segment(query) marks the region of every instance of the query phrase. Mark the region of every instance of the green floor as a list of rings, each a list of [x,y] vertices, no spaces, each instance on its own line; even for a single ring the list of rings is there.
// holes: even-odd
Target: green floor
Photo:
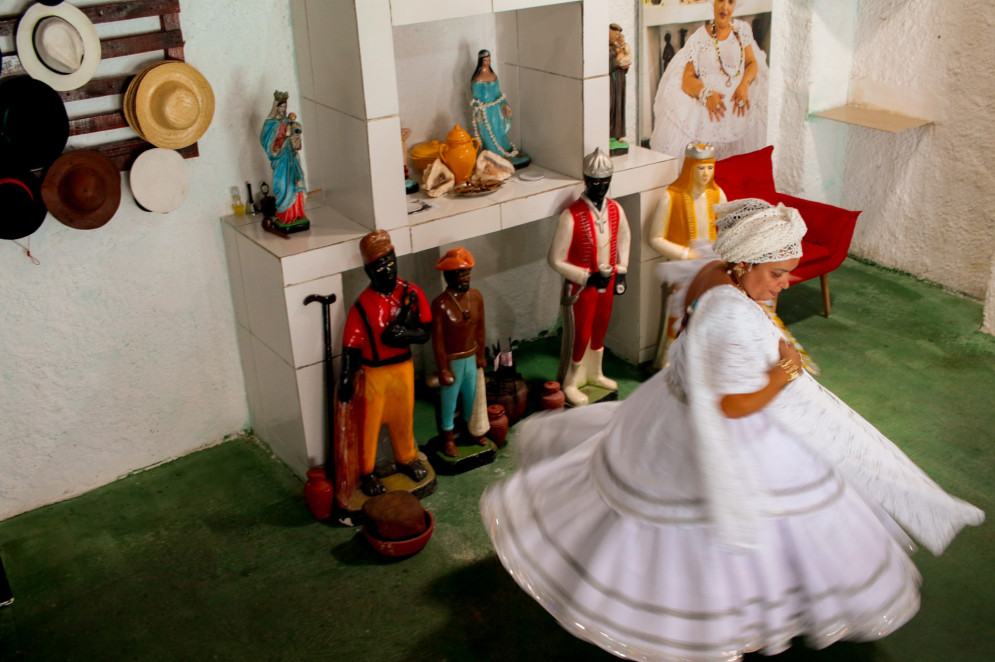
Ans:
[[[504,451],[493,464],[463,475],[439,477],[439,490],[424,501],[437,519],[435,535],[422,552],[401,562],[377,559],[354,529],[332,527],[313,520],[304,504],[299,480],[251,439],[239,439],[122,480],[80,497],[0,522],[0,551],[17,601],[0,611],[0,660],[315,660],[346,661],[609,660],[613,657],[568,635],[501,570],[478,516],[477,501],[483,487],[514,470],[510,454]],[[831,319],[821,317],[817,282],[799,285],[782,296],[779,312],[824,369],[821,381],[882,429],[947,489],[991,512],[995,442],[990,421],[995,393],[995,338],[979,332],[982,307],[904,276],[851,261],[832,276],[834,313]],[[915,558],[924,576],[923,607],[913,621],[888,638],[872,644],[839,644],[821,652],[799,645],[774,660],[987,662],[995,657],[995,583],[992,525],[964,531],[941,558],[920,551]],[[556,341],[532,343],[515,355],[527,379],[547,379],[555,369]],[[639,383],[640,370],[612,361],[605,372],[622,378],[623,396]],[[433,413],[421,403],[417,411],[419,439],[432,436]]]

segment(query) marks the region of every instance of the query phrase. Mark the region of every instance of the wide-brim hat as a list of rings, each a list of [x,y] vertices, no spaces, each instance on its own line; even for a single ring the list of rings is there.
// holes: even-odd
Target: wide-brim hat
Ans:
[[[189,177],[183,157],[177,151],[160,148],[154,148],[141,153],[132,165],[130,172],[130,184],[135,200],[142,208],[153,212],[168,213],[178,208],[185,200],[189,191]]]
[[[0,80],[0,160],[17,164],[31,170],[47,167],[61,154],[66,145],[69,134],[69,121],[65,106],[59,94],[45,83],[27,76],[15,76]]]
[[[49,212],[57,219],[69,227],[86,230],[101,227],[113,217],[119,206],[121,197],[120,172],[113,162],[101,152],[90,150],[74,150],[65,153],[54,162],[46,174],[41,187],[42,198]]]
[[[101,42],[94,26],[82,11],[67,1],[52,5],[38,3],[31,5],[25,12],[19,21],[15,38],[17,54],[22,66],[30,76],[47,84],[56,90],[63,91],[76,89],[84,85],[92,79],[101,60]]]
[[[0,235],[0,239],[13,240],[22,238],[35,232],[45,220],[46,210],[41,193],[40,179],[22,166],[0,162]]]
[[[131,80],[122,100],[122,105],[123,113],[128,124],[140,138],[147,141],[138,122],[137,115],[135,108],[135,99],[139,85],[145,74],[152,69],[167,63],[169,61],[157,61],[148,65],[143,69]]]
[[[178,61],[166,61],[157,66],[146,69],[138,83],[133,97],[134,117],[140,133],[147,141],[158,147],[169,149],[181,149],[194,143],[204,134],[212,121],[214,110],[214,95],[210,84],[199,71],[187,63]]]

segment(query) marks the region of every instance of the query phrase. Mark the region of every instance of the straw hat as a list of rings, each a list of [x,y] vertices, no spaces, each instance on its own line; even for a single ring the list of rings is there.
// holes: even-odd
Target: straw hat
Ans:
[[[135,161],[130,170],[130,184],[134,198],[141,207],[149,211],[167,213],[177,209],[185,200],[189,191],[189,181],[187,169],[182,156],[176,151],[160,148],[154,148],[141,153]]]
[[[38,178],[29,171],[21,166],[0,162],[0,208],[3,212],[0,216],[0,239],[13,240],[22,238],[35,232],[46,218],[46,209],[43,202]]]
[[[57,219],[69,227],[83,230],[99,228],[108,222],[114,215],[119,206],[121,195],[120,173],[112,161],[102,153],[92,150],[73,150],[62,155],[50,167],[42,183],[41,194],[48,211]]]
[[[122,101],[123,113],[128,124],[140,138],[147,141],[138,122],[135,107],[135,100],[138,88],[142,80],[147,72],[156,67],[166,64],[169,61],[161,60],[152,63],[141,70],[130,82]]]
[[[56,90],[63,91],[76,89],[86,84],[94,75],[101,60],[101,42],[94,26],[82,11],[68,2],[62,2],[51,6],[41,3],[31,5],[19,21],[15,39],[18,57],[24,69],[30,76],[47,84]]]
[[[138,81],[133,97],[134,119],[139,128],[137,132],[149,142],[159,147],[169,149],[179,149],[194,144],[204,133],[212,121],[214,109],[214,96],[210,85],[200,72],[185,62],[167,61],[145,70]]]
[[[59,156],[65,147],[69,136],[69,122],[65,106],[59,94],[45,83],[27,76],[13,76],[0,79],[0,160],[17,164],[30,170],[47,167]]]

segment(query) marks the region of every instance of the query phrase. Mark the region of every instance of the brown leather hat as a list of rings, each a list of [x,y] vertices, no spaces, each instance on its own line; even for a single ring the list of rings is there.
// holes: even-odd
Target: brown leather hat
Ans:
[[[364,264],[368,264],[394,250],[390,237],[387,231],[383,230],[376,230],[365,235],[360,241],[360,250]]]
[[[41,194],[48,211],[57,219],[69,227],[86,230],[101,227],[113,217],[119,206],[121,197],[121,175],[114,163],[102,153],[92,150],[74,150],[62,154],[49,168],[42,184]]]

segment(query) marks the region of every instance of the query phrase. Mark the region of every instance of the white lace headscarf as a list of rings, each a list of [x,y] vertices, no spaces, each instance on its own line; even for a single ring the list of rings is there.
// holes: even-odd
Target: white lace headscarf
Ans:
[[[798,211],[779,203],[776,207],[761,199],[748,198],[715,205],[717,237],[713,248],[726,262],[756,264],[781,261],[802,256],[801,240],[808,229]]]

